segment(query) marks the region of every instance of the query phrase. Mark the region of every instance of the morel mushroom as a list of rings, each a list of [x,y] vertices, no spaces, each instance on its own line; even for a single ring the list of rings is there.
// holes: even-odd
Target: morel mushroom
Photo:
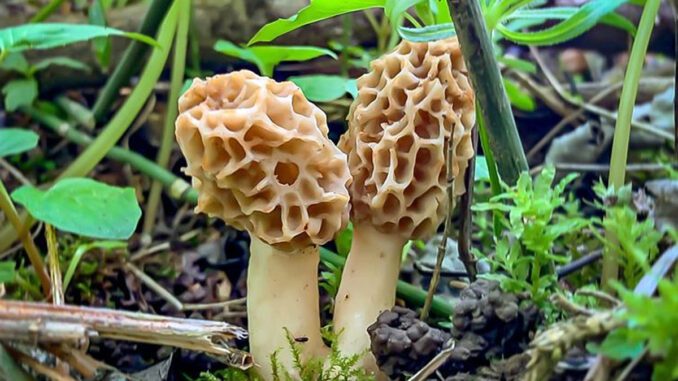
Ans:
[[[327,137],[328,129],[324,113],[306,99],[298,87],[290,82],[279,83],[247,71],[239,71],[202,80],[196,79],[179,101],[180,114],[176,122],[176,136],[187,163],[186,173],[190,175],[199,195],[196,211],[220,218],[235,228],[247,230],[251,237],[251,254],[247,278],[247,303],[250,349],[264,379],[272,379],[271,356],[276,350],[278,362],[289,372],[295,374],[286,332],[303,343],[302,355],[306,358],[321,356],[326,352],[320,333],[317,270],[319,255],[317,246],[330,240],[348,221],[349,205],[348,186],[351,179],[345,156]]]
[[[351,250],[343,272],[334,314],[334,327],[339,336],[339,349],[346,354],[364,353],[369,347],[368,326],[375,322],[379,313],[393,307],[395,300],[395,287],[399,273],[402,249],[407,240],[425,238],[434,233],[447,211],[446,182],[446,151],[451,138],[455,195],[464,194],[463,176],[473,152],[471,133],[475,120],[474,98],[457,39],[453,38],[429,43],[416,43],[402,41],[394,51],[372,62],[371,71],[358,79],[358,94],[349,113],[349,131],[340,139],[339,148],[348,154],[353,182],[350,187],[354,233]],[[378,371],[372,354],[365,358],[366,369]]]

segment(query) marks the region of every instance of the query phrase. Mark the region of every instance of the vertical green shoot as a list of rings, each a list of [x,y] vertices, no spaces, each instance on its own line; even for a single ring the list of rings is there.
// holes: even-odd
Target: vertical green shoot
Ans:
[[[179,2],[180,6],[178,11],[179,17],[176,33],[170,87],[167,110],[165,118],[161,145],[155,162],[161,167],[165,168],[168,164],[174,139],[174,125],[178,110],[178,101],[184,80],[189,28],[191,19],[191,0],[184,0]],[[151,234],[156,217],[163,184],[158,181],[154,181],[151,188],[148,200],[144,221],[143,230],[144,234]]]
[[[609,185],[617,191],[624,185],[633,109],[635,104],[639,82],[650,38],[661,1],[657,0],[646,0],[636,36],[633,43],[621,95],[613,142],[610,162]],[[609,251],[603,261],[602,284],[605,288],[611,280],[618,279],[618,265],[617,260]]]

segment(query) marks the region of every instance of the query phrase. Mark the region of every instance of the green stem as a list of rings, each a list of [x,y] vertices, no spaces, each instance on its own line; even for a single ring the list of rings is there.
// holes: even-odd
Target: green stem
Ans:
[[[163,69],[169,53],[172,40],[176,29],[179,5],[183,1],[177,1],[170,10],[160,29],[157,40],[160,47],[154,50],[148,62],[141,75],[139,82],[123,105],[113,118],[92,143],[58,178],[63,178],[87,175],[116,143],[132,123],[151,93]]]
[[[398,281],[396,291],[398,297],[404,300],[411,305],[420,306],[424,305],[427,295],[427,291],[403,281]],[[454,311],[452,305],[446,302],[442,299],[440,297],[434,296],[431,303],[430,312],[435,315],[441,317],[450,317]],[[321,260],[338,267],[343,267],[346,261],[345,258],[321,246],[320,251],[320,256]]]
[[[624,186],[633,109],[635,104],[639,82],[650,38],[661,2],[661,0],[648,0],[645,4],[636,35],[632,46],[628,65],[621,94],[613,141],[610,163],[609,181],[608,185],[617,190]],[[609,250],[603,259],[602,280],[602,286],[607,289],[610,281],[618,279],[618,261]]]
[[[48,4],[43,7],[30,19],[29,23],[39,23],[45,20],[55,12],[64,2],[64,0],[51,0]]]
[[[188,182],[176,176],[171,172],[157,165],[152,161],[141,155],[129,150],[118,147],[112,147],[107,154],[107,158],[130,165],[136,169],[164,185],[167,189],[170,196],[178,200],[183,200],[193,204],[197,203],[197,192],[192,188]],[[79,145],[86,146],[90,144],[93,140],[91,137],[79,131],[73,126],[53,115],[44,113],[32,107],[25,107],[20,110],[32,118],[70,141]]]
[[[60,108],[64,110],[68,116],[90,131],[94,129],[96,125],[96,122],[93,115],[91,111],[81,104],[68,98],[68,97],[61,95],[56,98],[55,102]]]
[[[50,280],[44,263],[38,249],[33,240],[29,231],[29,227],[22,223],[22,219],[18,214],[12,201],[2,181],[0,179],[0,208],[4,213],[6,217],[10,222],[18,236],[21,240],[28,257],[39,279],[45,296],[50,295]]]
[[[101,91],[93,107],[92,112],[97,121],[101,121],[109,111],[113,103],[118,97],[118,93],[121,87],[128,83],[130,78],[139,68],[144,56],[148,51],[149,45],[139,41],[132,41],[104,87]],[[154,0],[149,7],[141,26],[138,32],[145,35],[151,36],[155,35],[173,0]]]
[[[178,111],[178,101],[184,81],[188,33],[191,18],[191,0],[183,0],[179,2],[180,6],[178,10],[179,18],[177,26],[174,48],[174,53],[167,110],[164,123],[164,128],[160,148],[155,162],[162,168],[166,168],[169,162],[171,152],[174,140],[174,125]],[[154,181],[151,187],[145,211],[143,230],[144,235],[151,234],[155,223],[159,203],[163,184],[158,181]]]
[[[528,170],[528,166],[498,65],[485,23],[477,0],[450,0],[450,9],[460,45],[472,83],[489,138],[489,144],[495,157],[498,170],[504,180],[510,185],[514,185],[522,172]]]

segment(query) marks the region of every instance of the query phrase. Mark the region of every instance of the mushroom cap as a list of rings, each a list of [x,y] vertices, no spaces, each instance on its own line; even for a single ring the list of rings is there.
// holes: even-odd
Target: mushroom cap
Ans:
[[[349,113],[349,130],[340,138],[339,147],[348,155],[353,181],[350,187],[353,221],[367,221],[384,234],[398,234],[410,238],[424,238],[433,233],[447,212],[446,179],[447,175],[445,155],[449,139],[453,139],[452,143],[454,186],[455,196],[465,192],[463,178],[469,160],[474,154],[471,132],[475,122],[475,98],[456,37],[427,43],[415,43],[403,40],[394,51],[372,62],[371,71],[358,79],[358,94]]]
[[[351,180],[345,156],[327,137],[328,131],[325,114],[306,99],[299,88],[291,82],[278,82],[243,70],[202,79],[195,79],[189,89],[179,100],[179,115],[176,121],[176,137],[187,162],[186,173],[192,177],[193,185],[199,192],[197,211],[220,218],[235,228],[248,231],[263,241],[281,250],[292,251],[316,244],[324,244],[347,224],[350,206],[347,187]]]

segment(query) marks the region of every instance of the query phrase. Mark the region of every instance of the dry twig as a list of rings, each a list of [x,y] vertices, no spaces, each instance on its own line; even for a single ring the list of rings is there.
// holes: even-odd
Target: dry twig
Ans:
[[[50,344],[67,342],[76,344],[84,342],[91,337],[98,337],[160,345],[166,345],[206,353],[231,366],[246,369],[252,366],[252,359],[248,353],[228,347],[228,342],[237,339],[245,339],[248,333],[242,328],[223,322],[167,317],[126,311],[74,306],[60,306],[38,303],[0,300],[0,340],[8,340],[25,342]]]

